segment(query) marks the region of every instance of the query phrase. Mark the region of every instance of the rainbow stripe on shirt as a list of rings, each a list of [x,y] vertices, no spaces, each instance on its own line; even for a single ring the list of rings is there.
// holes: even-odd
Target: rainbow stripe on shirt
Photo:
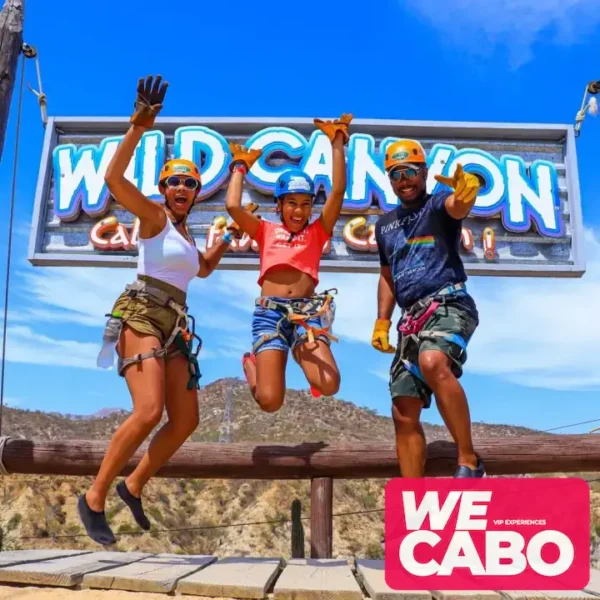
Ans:
[[[427,247],[431,247],[435,246],[434,236],[428,235],[430,236],[423,236],[412,238],[407,240],[407,244],[411,246]]]

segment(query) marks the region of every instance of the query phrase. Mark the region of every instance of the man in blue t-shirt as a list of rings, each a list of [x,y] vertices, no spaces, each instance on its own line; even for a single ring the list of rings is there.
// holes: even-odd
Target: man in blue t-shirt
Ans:
[[[401,204],[376,222],[375,233],[380,257],[381,271],[378,288],[378,316],[374,329],[372,343],[378,351],[396,353],[391,366],[389,387],[392,398],[397,452],[402,477],[423,477],[426,458],[426,441],[420,421],[421,408],[429,408],[434,394],[441,415],[458,448],[458,465],[454,477],[484,477],[484,467],[473,449],[469,408],[464,391],[458,380],[466,359],[466,346],[478,325],[478,313],[473,299],[467,294],[465,284],[467,278],[459,252],[463,220],[474,206],[480,182],[474,175],[465,173],[460,164],[452,178],[436,176],[436,180],[454,189],[428,195],[426,187],[428,169],[422,145],[412,140],[401,140],[392,144],[386,149],[385,166],[393,189]],[[389,344],[389,332],[393,311],[396,304],[402,309],[397,350]]]

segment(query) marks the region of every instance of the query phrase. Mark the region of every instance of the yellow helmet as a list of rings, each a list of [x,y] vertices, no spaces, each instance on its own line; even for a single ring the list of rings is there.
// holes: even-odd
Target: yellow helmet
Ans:
[[[400,165],[414,163],[421,163],[426,164],[426,158],[424,150],[420,143],[414,140],[404,139],[391,143],[385,151],[384,166],[387,172]]]

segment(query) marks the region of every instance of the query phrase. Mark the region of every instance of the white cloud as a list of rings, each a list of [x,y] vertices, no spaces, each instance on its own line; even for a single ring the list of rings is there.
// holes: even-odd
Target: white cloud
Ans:
[[[476,301],[480,318],[480,324],[469,345],[466,372],[498,377],[507,381],[530,387],[558,390],[592,390],[600,388],[600,372],[598,368],[597,345],[600,338],[600,320],[595,317],[596,300],[600,295],[600,242],[589,229],[585,234],[587,265],[585,276],[577,279],[471,277],[468,283],[469,290]],[[388,378],[387,369],[373,369],[371,373],[387,382]],[[369,342],[365,333],[362,341]]]
[[[594,318],[593,310],[600,295],[600,242],[590,230],[585,232],[586,274],[579,279],[470,277],[468,286],[476,301],[480,316],[480,325],[469,346],[467,370],[472,373],[493,376],[525,386],[559,390],[600,389],[600,370],[597,365],[597,345],[600,338],[600,319]],[[360,275],[360,284],[355,274],[335,274],[323,273],[320,288],[335,287],[339,289],[334,333],[344,340],[369,345],[363,352],[370,352],[370,340],[376,313],[377,275]],[[224,274],[220,282],[224,300],[250,312],[253,308],[253,299],[259,293],[255,273]],[[376,368],[369,373],[387,381],[387,368]]]
[[[21,274],[28,293],[22,295],[21,305],[18,311],[11,311],[11,316],[20,321],[40,321],[77,324],[94,327],[102,327],[106,320],[105,314],[110,311],[115,300],[125,287],[135,276],[135,271],[131,269],[42,268],[34,267]]]
[[[562,390],[600,389],[600,371],[597,367],[597,344],[600,337],[600,322],[591,313],[600,294],[600,242],[591,231],[586,231],[587,273],[580,279],[471,277],[468,286],[477,303],[481,322],[469,347],[468,372],[497,377],[526,386]],[[17,312],[39,322],[57,321],[81,324],[100,328],[113,301],[134,274],[132,269],[111,269],[99,270],[68,268],[29,271],[24,278],[35,302],[21,306]],[[239,357],[248,348],[254,299],[260,294],[255,271],[218,271],[208,279],[191,284],[190,306],[197,319],[197,330],[202,338],[202,331],[208,328],[220,332],[217,348],[204,348],[200,358]],[[343,341],[364,344],[365,359],[372,367],[371,374],[387,380],[387,360],[380,369],[377,362],[386,358],[370,348],[370,341],[376,313],[377,275],[322,273],[319,289],[339,288],[334,333]],[[35,335],[28,327],[16,325],[9,329],[9,360],[89,368],[95,368],[95,359],[101,340],[93,345]]]
[[[516,68],[528,62],[531,57],[531,49],[542,31],[552,33],[554,43],[566,45],[585,42],[585,38],[600,24],[600,3],[596,0],[451,0],[422,0],[415,2],[400,0],[407,9],[417,13],[441,31],[445,39],[475,54],[484,55],[491,53],[497,46],[505,46],[509,53],[512,67]]]
[[[68,367],[96,369],[96,357],[101,345],[101,332],[106,320],[105,314],[110,311],[116,298],[135,277],[135,270],[129,268],[117,269],[72,268],[32,268],[19,274],[24,284],[18,287],[18,297],[10,303],[9,323],[14,324],[7,331],[7,361]],[[214,279],[217,284],[224,274],[215,272],[213,280],[192,282],[189,299],[190,311],[196,319],[196,330],[202,338],[203,329],[218,330],[226,335],[219,337],[217,347],[202,349],[201,360],[209,360],[221,357],[238,357],[247,349],[233,333],[247,329],[249,324],[236,315],[234,310],[224,311],[220,296],[212,294]],[[83,343],[71,340],[62,340],[34,334],[29,326],[33,323],[79,325],[98,329],[97,343]]]
[[[6,358],[8,362],[90,369],[96,369],[96,357],[100,348],[99,344],[76,342],[78,341],[56,339],[36,333],[29,327],[23,326],[12,326],[7,329]]]
[[[99,369],[96,364],[97,356],[101,346],[101,340],[97,343],[89,343],[70,340],[58,339],[36,333],[29,327],[22,326],[12,326],[7,329],[6,362],[43,365],[48,366],[88,369]],[[215,359],[219,357],[240,356],[240,352],[236,351],[233,342],[227,339],[222,348],[211,350],[202,349],[200,359],[205,360]],[[113,368],[116,369],[116,355]]]
[[[561,390],[596,389],[600,387],[600,373],[597,360],[597,345],[600,338],[600,321],[595,315],[597,300],[600,295],[600,242],[589,229],[585,235],[587,271],[581,279],[498,279],[485,281],[473,278],[470,287],[479,308],[481,324],[469,348],[469,370],[480,374],[497,375],[516,383],[529,386]]]

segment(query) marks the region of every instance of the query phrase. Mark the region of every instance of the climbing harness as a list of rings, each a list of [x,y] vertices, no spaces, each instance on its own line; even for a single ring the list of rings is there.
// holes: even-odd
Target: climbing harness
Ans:
[[[329,332],[333,321],[333,312],[331,305],[333,299],[332,292],[337,294],[337,289],[333,288],[310,297],[308,301],[292,299],[288,301],[277,301],[267,297],[260,297],[256,299],[255,304],[264,308],[274,310],[282,313],[282,317],[278,320],[276,331],[272,333],[262,335],[253,346],[252,352],[256,353],[259,347],[272,339],[280,338],[286,343],[286,339],[280,331],[281,326],[286,320],[292,323],[295,327],[300,326],[306,330],[306,336],[310,343],[314,342],[316,336],[322,335],[337,343],[338,339]],[[322,327],[318,328],[308,325],[307,321],[317,317],[322,317]]]
[[[159,348],[155,348],[150,352],[137,354],[131,357],[118,359],[118,371],[121,375],[124,369],[131,364],[137,363],[148,358],[159,357],[171,357],[182,353],[188,360],[188,371],[190,378],[187,387],[188,391],[196,385],[198,389],[201,374],[197,357],[202,347],[202,340],[195,332],[195,319],[187,313],[187,306],[182,306],[174,301],[167,293],[138,278],[134,283],[125,286],[126,291],[130,301],[137,297],[147,297],[154,303],[161,307],[169,307],[179,316],[171,333],[165,344]],[[121,321],[121,329],[127,319],[122,316],[126,311],[129,302],[121,312],[105,315]],[[194,338],[199,343],[193,351],[193,342]]]
[[[407,344],[412,340],[419,346],[419,341],[428,338],[440,337],[450,342],[457,344],[461,349],[461,354],[466,350],[467,344],[465,340],[457,334],[423,329],[423,328],[439,307],[445,305],[448,298],[462,292],[467,291],[464,282],[453,285],[445,286],[439,291],[416,302],[405,310],[398,324],[398,330],[402,335],[399,355],[399,359],[410,373],[425,383],[425,380],[418,366],[409,361],[406,357]]]

